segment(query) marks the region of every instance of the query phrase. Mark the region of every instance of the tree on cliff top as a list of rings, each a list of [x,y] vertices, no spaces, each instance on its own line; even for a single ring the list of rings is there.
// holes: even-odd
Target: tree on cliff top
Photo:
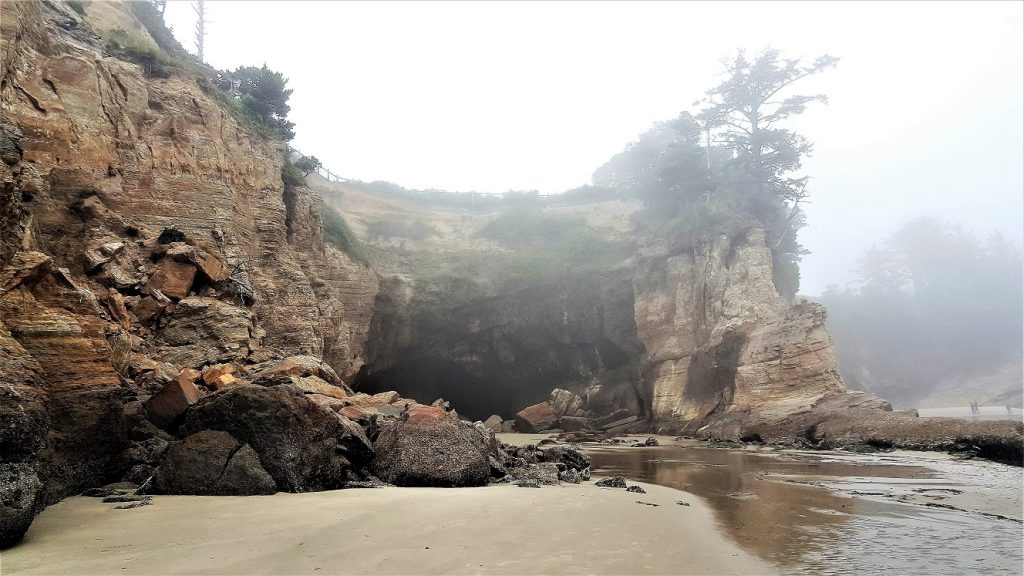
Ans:
[[[294,123],[288,121],[287,116],[290,111],[288,103],[292,90],[286,88],[287,80],[282,73],[270,70],[265,64],[261,67],[246,66],[223,74],[225,80],[234,84],[237,96],[247,114],[259,124],[275,133],[287,142],[294,137]]]
[[[790,210],[786,228],[777,232],[776,248],[781,244],[799,211],[798,205],[806,196],[807,176],[795,177],[791,174],[801,167],[802,159],[811,152],[812,146],[803,136],[778,126],[781,121],[804,112],[807,105],[813,102],[828,103],[824,94],[784,96],[785,92],[797,81],[835,66],[839,59],[828,55],[820,56],[809,65],[804,65],[798,60],[780,58],[778,50],[765,49],[750,61],[741,49],[732,61],[725,63],[727,78],[720,84],[706,93],[705,106],[698,118],[710,135],[714,131],[716,141],[733,150],[735,155],[732,185],[751,188],[759,197],[766,194],[785,203]]]

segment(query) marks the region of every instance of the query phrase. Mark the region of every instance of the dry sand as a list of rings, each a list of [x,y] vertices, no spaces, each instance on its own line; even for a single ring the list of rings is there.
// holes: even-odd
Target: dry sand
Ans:
[[[767,574],[775,570],[719,534],[711,510],[692,494],[645,483],[646,494],[629,493],[622,489],[605,489],[586,483],[538,488],[503,485],[463,489],[405,488],[355,489],[317,493],[248,497],[156,496],[152,506],[119,511],[95,498],[73,497],[47,509],[38,517],[21,544],[1,553],[1,574],[438,574],[443,573],[538,574]]]

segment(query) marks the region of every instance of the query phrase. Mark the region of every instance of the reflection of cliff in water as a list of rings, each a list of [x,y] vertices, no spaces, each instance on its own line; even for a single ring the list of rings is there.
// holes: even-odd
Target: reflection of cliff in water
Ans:
[[[858,461],[827,461],[815,455],[789,453],[773,455],[734,450],[688,447],[630,448],[594,447],[588,449],[596,475],[617,475],[687,491],[704,499],[713,509],[721,530],[743,547],[794,574],[856,574],[889,572],[907,574],[962,573],[993,574],[1020,573],[1022,528],[1020,523],[953,511],[847,496],[805,483],[831,478],[856,479],[882,485],[900,483],[952,486],[930,469],[899,463],[886,464]]]

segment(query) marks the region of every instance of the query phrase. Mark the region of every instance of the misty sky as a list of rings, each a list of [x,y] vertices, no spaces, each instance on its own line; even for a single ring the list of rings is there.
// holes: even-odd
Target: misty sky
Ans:
[[[1021,243],[1024,196],[1024,2],[792,2],[650,2],[450,2],[208,2],[206,61],[219,69],[265,64],[289,76],[296,149],[318,156],[334,172],[364,181],[389,180],[407,187],[489,192],[533,189],[554,194],[589,182],[592,171],[656,121],[676,117],[718,82],[722,58],[743,47],[753,52],[770,45],[788,56],[840,56],[840,66],[797,87],[802,92],[829,94],[830,105],[814,107],[790,125],[815,142],[815,154],[804,165],[812,179],[808,221],[800,240],[813,252],[804,259],[802,293],[817,294],[828,284],[850,281],[857,256],[909,219],[923,214],[959,222],[983,238],[997,229]],[[188,49],[194,50],[192,3],[169,1],[165,18]]]

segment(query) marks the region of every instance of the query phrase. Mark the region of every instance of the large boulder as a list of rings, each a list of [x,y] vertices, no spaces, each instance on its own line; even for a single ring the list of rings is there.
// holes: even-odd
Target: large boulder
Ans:
[[[384,423],[374,444],[376,455],[372,467],[374,473],[384,481],[401,486],[432,486],[451,487],[484,485],[488,482],[491,469],[489,459],[491,450],[496,448],[492,436],[489,440],[476,427],[462,422],[441,407],[417,406],[402,419]]]
[[[20,541],[37,513],[42,509],[44,502],[41,482],[32,466],[24,463],[2,463],[0,467],[0,548],[6,548]]]
[[[268,387],[245,385],[219,391],[201,400],[190,409],[180,431],[186,436],[205,430],[221,430],[229,433],[255,450],[263,467],[275,481],[278,490],[295,492],[314,491],[339,487],[349,464],[338,452],[338,439],[343,431],[337,414],[308,399],[300,389],[288,385]]]
[[[559,416],[582,417],[590,417],[590,412],[585,408],[586,403],[581,397],[567,390],[556,388],[550,393],[548,403],[552,407],[553,412]]]
[[[183,371],[181,377],[177,380],[172,381],[165,385],[160,391],[144,403],[149,420],[158,426],[165,429],[171,426],[188,407],[198,401],[199,397],[198,390],[189,378],[189,374]]]
[[[517,431],[525,433],[537,433],[551,428],[555,426],[558,420],[558,416],[552,409],[551,405],[547,403],[539,403],[526,408],[515,414],[515,420]]]
[[[498,433],[502,431],[502,420],[500,416],[496,415],[493,415],[484,421],[483,420],[483,425],[492,431]]]
[[[275,481],[263,468],[255,451],[247,444],[239,440],[227,432],[204,430],[170,445],[164,460],[154,476],[148,492],[159,494],[220,495],[256,495],[273,494],[276,490]]]

